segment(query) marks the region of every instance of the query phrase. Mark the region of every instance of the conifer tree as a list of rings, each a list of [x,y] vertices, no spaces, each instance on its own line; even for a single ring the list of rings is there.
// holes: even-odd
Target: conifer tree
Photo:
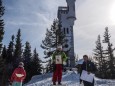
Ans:
[[[98,35],[98,38],[96,42],[96,48],[94,50],[94,56],[95,60],[98,70],[98,77],[103,78],[105,78],[106,74],[107,66],[107,62],[105,57],[104,56],[104,51],[102,46],[101,39],[100,35]]]
[[[0,86],[5,86],[5,76],[4,78],[5,72],[5,61],[0,55]]]
[[[57,47],[58,44],[63,44],[64,42],[64,38],[65,36],[61,30],[61,25],[58,20],[54,20],[53,23],[53,24],[50,29],[47,29],[46,32],[46,36],[44,40],[42,40],[42,42],[41,46],[44,50],[45,48],[45,53],[44,54],[46,55],[46,59],[48,57],[50,57]]]
[[[2,78],[2,82],[1,86],[6,86],[6,81],[7,75],[6,71],[7,67],[6,64],[7,52],[6,46],[4,45],[1,56],[3,60],[1,61],[3,61],[2,65],[3,63],[2,68],[2,75],[1,74],[0,76],[3,76],[0,78]]]
[[[41,60],[40,59],[38,54],[36,50],[36,47],[33,52],[32,60],[32,64],[31,65],[33,70],[32,73],[34,75],[41,74],[42,70]]]
[[[8,46],[7,51],[6,64],[6,70],[7,72],[6,73],[8,78],[10,78],[11,75],[13,71],[13,63],[14,49],[14,38],[15,38],[13,34],[11,37],[11,40]]]
[[[106,54],[105,52],[107,59],[108,57],[107,61],[108,60],[107,64],[108,62],[107,71],[109,76],[107,77],[111,78],[114,78],[115,76],[115,62],[114,51],[115,49],[111,47],[113,47],[113,46],[111,42],[110,41],[111,35],[109,34],[108,27],[106,27],[105,30],[103,43],[106,43],[107,45]]]
[[[1,54],[2,47],[2,43],[4,32],[4,22],[3,17],[5,8],[4,8],[2,4],[2,0],[0,0],[0,53]],[[1,78],[0,81],[3,81],[1,80],[2,78],[3,70],[5,65],[4,62],[3,58],[1,56],[0,54],[0,73]],[[1,86],[2,86],[1,82],[0,85]]]
[[[6,62],[7,54],[7,50],[5,44],[2,51],[2,57]]]
[[[40,59],[38,54],[36,50],[36,48],[35,48],[31,59],[28,63],[30,64],[25,65],[25,67],[27,74],[26,81],[24,82],[28,82],[32,77],[32,76],[41,74],[42,70],[41,60]]]
[[[60,24],[58,20],[54,20],[52,26],[51,24],[51,28],[46,30],[46,36],[44,40],[42,40],[42,42],[41,46],[44,50],[45,59],[46,58],[51,57],[51,56],[56,49],[58,44],[61,44],[62,45],[66,42],[64,38],[65,38],[65,36],[61,29],[61,22]],[[48,65],[48,69],[51,69],[52,71],[52,65],[50,61],[50,60],[49,58]]]
[[[13,61],[14,67],[17,67],[19,62],[22,61],[22,45],[21,41],[22,43],[21,36],[21,30],[19,28],[17,34],[16,38],[16,42],[14,52],[14,56]]]
[[[12,35],[11,40],[8,46],[7,53],[7,57],[6,62],[12,64],[13,60],[14,50],[14,37],[15,39],[14,35]]]
[[[25,69],[27,73],[27,76],[25,82],[28,82],[31,78],[31,73],[32,69],[30,69],[31,67],[30,68],[31,64],[31,59],[32,61],[31,56],[32,58],[31,50],[31,46],[29,42],[27,41],[25,44],[25,46],[23,54],[23,60],[25,65]]]
[[[0,0],[0,53],[1,53],[2,46],[2,42],[4,33],[4,21],[2,17],[3,17],[5,8],[4,8],[2,4],[2,0]],[[0,65],[1,63],[0,68],[1,70],[3,66],[2,63],[3,65],[3,60],[0,54]]]
[[[5,8],[4,8],[2,4],[2,0],[0,0],[0,54],[1,52],[2,47],[2,43],[4,32],[4,21],[2,17],[3,17]]]
[[[27,41],[25,44],[25,48],[23,54],[23,59],[25,64],[28,64],[31,60],[31,47],[29,42]]]
[[[51,72],[49,73],[53,72],[53,63],[52,65],[51,60],[50,58],[46,66],[46,73]]]
[[[5,64],[3,59],[0,55],[0,75],[2,75],[4,66]]]

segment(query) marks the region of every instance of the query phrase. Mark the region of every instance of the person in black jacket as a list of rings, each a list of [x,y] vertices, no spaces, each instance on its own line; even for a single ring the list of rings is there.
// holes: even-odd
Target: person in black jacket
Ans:
[[[96,71],[97,70],[96,67],[93,62],[92,62],[88,60],[88,56],[86,55],[83,56],[84,61],[82,65],[81,66],[81,70],[84,70],[88,72],[88,74],[93,73],[93,75]],[[94,86],[94,78],[92,84],[91,82],[83,81],[84,86]]]

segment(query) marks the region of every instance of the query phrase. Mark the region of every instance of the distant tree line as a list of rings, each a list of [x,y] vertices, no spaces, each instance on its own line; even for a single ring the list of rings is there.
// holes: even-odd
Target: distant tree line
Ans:
[[[4,30],[4,22],[3,17],[5,8],[4,7],[2,4],[2,0],[0,0],[0,86],[7,86],[8,79],[9,79],[13,71],[17,66],[18,68],[18,63],[21,61],[23,61],[25,65],[26,66],[24,66],[27,73],[27,77],[26,78],[25,83],[29,81],[32,77],[32,76],[37,75],[42,73],[42,66],[40,58],[38,53],[37,52],[36,48],[32,51],[34,52],[32,52],[30,43],[27,40],[26,43],[24,45],[22,44],[21,33],[21,29],[19,29],[16,36],[12,35],[11,37],[11,41],[9,42],[8,46],[7,46],[2,43],[2,39],[3,41],[5,31]]]
[[[102,41],[100,36],[99,34],[96,42],[96,48],[94,50],[94,57],[95,61],[94,59],[96,65],[97,65],[98,72],[97,70],[96,76],[104,79],[115,79],[115,58],[114,54],[115,48],[114,49],[113,45],[110,40],[111,36],[109,33],[108,28],[108,27],[105,28],[104,37],[103,35],[104,39]]]
[[[17,66],[18,68],[18,64],[20,61],[24,62],[25,65],[24,66],[27,73],[27,76],[25,82],[27,82],[31,79],[33,75],[38,75],[42,73],[42,66],[40,58],[38,53],[37,52],[36,47],[33,51],[32,53],[31,48],[31,46],[29,42],[27,41],[24,46],[22,43],[21,34],[21,30],[19,29],[17,33],[16,39],[14,35],[12,35],[11,40],[7,48],[4,44],[4,46],[2,50],[1,49],[0,62],[0,66],[3,66],[0,68],[0,72],[2,77],[2,79],[5,84],[5,80],[7,83],[7,81],[10,77],[13,71]]]

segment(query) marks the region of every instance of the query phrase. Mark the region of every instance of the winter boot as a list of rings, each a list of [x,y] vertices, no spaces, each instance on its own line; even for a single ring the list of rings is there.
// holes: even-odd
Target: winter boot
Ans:
[[[59,80],[58,85],[62,85],[61,80],[60,82]]]
[[[56,85],[56,82],[53,82],[53,85]]]

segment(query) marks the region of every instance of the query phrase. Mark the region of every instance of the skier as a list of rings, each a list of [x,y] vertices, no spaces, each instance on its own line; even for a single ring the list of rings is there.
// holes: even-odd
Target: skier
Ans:
[[[16,68],[12,74],[10,81],[10,82],[12,85],[13,86],[22,86],[22,82],[23,82],[26,76],[26,71],[24,69],[24,63],[23,62],[19,62],[19,64],[18,68]]]
[[[97,70],[95,65],[94,64],[94,63],[88,60],[88,56],[86,55],[83,56],[84,61],[82,65],[81,66],[81,70],[83,71],[84,70],[88,72],[88,74],[93,73],[93,75],[96,71]],[[90,82],[84,81],[83,79],[83,82],[84,86],[94,86],[94,78],[92,83]]]
[[[54,66],[54,71],[52,81],[53,81],[53,85],[56,85],[56,81],[58,81],[58,85],[62,85],[61,80],[62,80],[62,76],[63,64],[65,64],[65,63],[67,59],[66,54],[62,51],[62,47],[63,46],[59,45],[58,44],[57,49],[54,53],[53,52],[52,59]]]

